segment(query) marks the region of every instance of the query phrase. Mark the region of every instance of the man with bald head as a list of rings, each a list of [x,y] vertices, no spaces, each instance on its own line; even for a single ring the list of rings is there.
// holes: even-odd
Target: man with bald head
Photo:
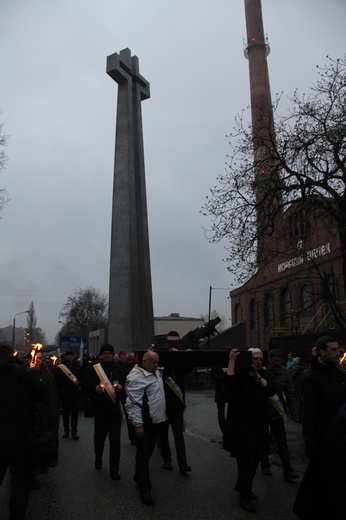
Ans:
[[[126,388],[127,397],[125,406],[130,420],[135,428],[135,435],[137,448],[136,457],[136,470],[134,479],[139,485],[142,502],[147,505],[153,505],[153,500],[151,494],[151,485],[149,469],[149,462],[157,441],[160,425],[166,421],[165,397],[162,376],[163,369],[159,368],[159,355],[153,351],[149,350],[143,354],[141,366],[137,365],[134,367],[127,377]]]

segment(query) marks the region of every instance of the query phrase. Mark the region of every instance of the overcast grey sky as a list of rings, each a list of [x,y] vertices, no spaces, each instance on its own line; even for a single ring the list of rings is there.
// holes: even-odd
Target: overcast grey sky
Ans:
[[[34,300],[38,324],[52,341],[59,328],[58,315],[67,297],[79,288],[94,287],[108,294],[111,214],[117,85],[106,73],[106,57],[127,47],[139,57],[140,73],[151,83],[151,98],[142,103],[154,311],[156,317],[179,311],[180,315],[197,317],[208,312],[209,285],[218,289],[231,288],[232,277],[222,259],[227,256],[226,243],[209,244],[202,230],[210,224],[199,212],[218,174],[223,173],[229,150],[227,135],[232,129],[235,116],[249,105],[248,61],[243,57],[243,39],[246,35],[244,1],[238,0],[0,0],[0,106],[5,133],[11,135],[6,153],[10,158],[7,168],[0,176],[0,185],[5,186],[12,199],[0,221],[0,328],[11,324],[14,314],[26,310]],[[269,36],[271,51],[268,61],[272,94],[283,91],[289,97],[297,87],[302,92],[307,91],[316,78],[316,65],[326,63],[325,56],[342,57],[346,49],[346,0],[262,0],[264,26]],[[230,304],[227,291],[214,289],[212,293],[212,307],[229,318]],[[17,316],[16,326],[26,326],[26,315]]]

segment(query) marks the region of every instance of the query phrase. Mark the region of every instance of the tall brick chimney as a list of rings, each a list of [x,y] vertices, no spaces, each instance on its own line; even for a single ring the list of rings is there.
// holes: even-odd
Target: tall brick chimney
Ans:
[[[269,260],[275,250],[275,237],[272,218],[273,210],[280,207],[277,191],[278,183],[282,182],[280,178],[275,158],[275,135],[271,95],[267,60],[270,50],[268,41],[264,34],[262,14],[261,0],[245,0],[245,8],[247,35],[247,41],[243,52],[249,63],[250,91],[254,154],[254,168],[255,174],[254,185],[258,206],[257,212],[258,242],[258,264],[259,268]],[[280,225],[280,210],[278,210],[279,217],[275,219],[274,225]]]

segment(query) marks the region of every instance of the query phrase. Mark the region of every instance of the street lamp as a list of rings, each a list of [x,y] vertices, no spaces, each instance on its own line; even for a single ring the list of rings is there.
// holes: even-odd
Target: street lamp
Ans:
[[[61,356],[61,350],[62,336],[61,331],[59,333],[59,345],[57,350],[58,354],[58,357],[60,360]],[[58,323],[62,324],[63,327],[60,330],[62,330],[62,329],[66,324],[66,322],[61,322],[63,321],[59,320]]]
[[[27,310],[22,312],[21,312],[14,315],[13,321],[12,338],[12,347],[15,348],[15,326],[16,316],[26,313],[28,313],[31,311]]]

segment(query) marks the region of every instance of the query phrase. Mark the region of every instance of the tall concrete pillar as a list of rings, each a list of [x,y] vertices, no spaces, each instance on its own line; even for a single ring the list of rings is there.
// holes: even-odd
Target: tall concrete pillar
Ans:
[[[124,49],[119,53],[107,57],[107,74],[118,83],[118,93],[113,194],[109,298],[109,321],[108,340],[117,350],[124,349],[128,351],[142,350],[148,348],[154,330],[149,240],[146,193],[141,105],[141,101],[150,98],[150,85],[140,74],[138,58],[131,55],[130,49]]]

